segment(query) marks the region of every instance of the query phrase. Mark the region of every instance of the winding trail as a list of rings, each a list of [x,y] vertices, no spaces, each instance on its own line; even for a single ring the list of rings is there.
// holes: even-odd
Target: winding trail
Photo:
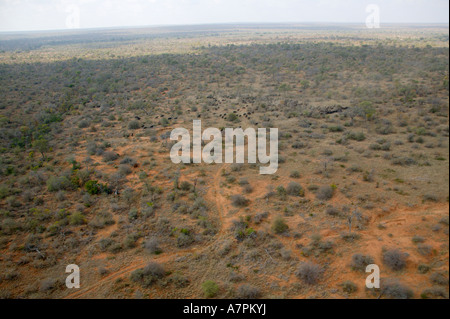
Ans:
[[[214,199],[215,204],[220,223],[220,227],[214,240],[202,248],[201,249],[193,248],[189,248],[171,253],[162,255],[158,258],[148,259],[145,260],[141,257],[137,258],[128,266],[110,274],[104,277],[93,284],[69,294],[62,299],[77,299],[84,298],[88,294],[95,291],[106,284],[118,279],[119,278],[129,274],[134,271],[143,267],[150,261],[167,262],[174,258],[178,258],[194,252],[203,252],[209,248],[225,236],[225,230],[224,213],[225,201],[220,192],[220,174],[222,169],[221,165],[213,177],[213,187],[209,189],[207,196]],[[205,271],[204,276],[205,277],[209,274],[214,265],[211,261],[210,267]]]

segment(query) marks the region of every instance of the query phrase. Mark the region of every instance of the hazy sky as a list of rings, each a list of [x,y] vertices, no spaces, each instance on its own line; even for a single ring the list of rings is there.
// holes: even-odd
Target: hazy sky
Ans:
[[[0,31],[44,30],[53,29],[129,26],[194,24],[240,22],[354,22],[364,24],[367,16],[366,7],[370,4],[378,5],[381,24],[394,22],[403,23],[449,23],[449,0],[443,0],[0,0]]]

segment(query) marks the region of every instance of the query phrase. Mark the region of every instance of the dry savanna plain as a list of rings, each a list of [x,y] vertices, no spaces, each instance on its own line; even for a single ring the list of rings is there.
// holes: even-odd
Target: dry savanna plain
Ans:
[[[0,37],[0,298],[253,298],[449,298],[449,25],[383,25],[381,29],[367,29],[357,25],[260,25],[245,24],[28,33],[1,33]],[[179,126],[191,130],[194,119],[201,119],[203,128],[279,128],[279,167],[275,174],[259,175],[259,164],[173,164],[170,158],[170,132]],[[81,288],[68,290],[65,283],[69,263],[80,266]],[[381,288],[365,288],[367,264],[380,266]]]

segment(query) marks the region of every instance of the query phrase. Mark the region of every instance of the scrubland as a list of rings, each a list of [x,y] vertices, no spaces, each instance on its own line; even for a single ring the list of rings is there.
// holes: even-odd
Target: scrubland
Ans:
[[[380,298],[448,298],[449,164],[449,47],[448,26],[389,26],[375,31],[353,26],[285,25],[201,26],[203,27],[107,30],[61,34],[0,34],[0,298]],[[171,130],[179,126],[191,129],[193,119],[201,119],[203,127],[279,128],[279,169],[274,175],[260,175],[258,164],[173,164],[169,158]],[[366,265],[376,263],[381,268],[381,289],[366,289]],[[66,289],[66,265],[77,264],[81,272],[81,289]]]

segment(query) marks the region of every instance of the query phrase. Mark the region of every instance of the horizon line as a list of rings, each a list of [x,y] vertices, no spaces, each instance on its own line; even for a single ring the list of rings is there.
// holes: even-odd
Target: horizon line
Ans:
[[[297,22],[291,21],[293,22],[223,22],[211,23],[173,24],[138,25],[107,26],[99,27],[85,27],[75,28],[53,29],[23,30],[0,30],[2,34],[13,33],[17,34],[22,33],[57,32],[71,32],[84,31],[103,30],[126,29],[162,28],[167,27],[187,27],[198,26],[237,25],[287,25],[285,26],[294,25],[348,25],[360,25],[365,27],[365,22],[333,22],[331,21],[327,22],[319,21]],[[381,25],[393,26],[400,25],[404,26],[408,25],[413,26],[449,26],[449,21],[445,22],[383,22]],[[378,29],[384,29],[382,27]]]

